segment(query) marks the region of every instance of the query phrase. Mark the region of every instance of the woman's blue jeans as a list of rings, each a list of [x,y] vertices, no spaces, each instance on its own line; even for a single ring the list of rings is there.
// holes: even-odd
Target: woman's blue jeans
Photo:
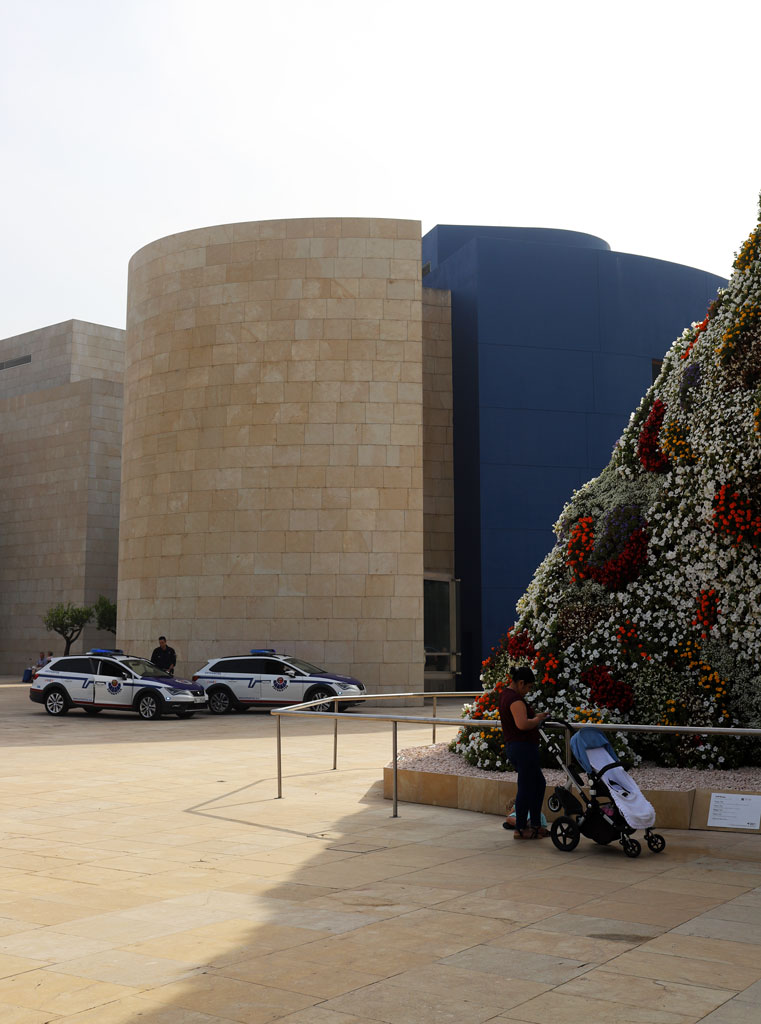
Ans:
[[[529,819],[532,827],[539,827],[541,823],[541,812],[546,786],[546,781],[541,770],[539,746],[528,742],[513,741],[506,744],[506,755],[518,773],[517,792],[515,803],[516,829],[525,828]]]

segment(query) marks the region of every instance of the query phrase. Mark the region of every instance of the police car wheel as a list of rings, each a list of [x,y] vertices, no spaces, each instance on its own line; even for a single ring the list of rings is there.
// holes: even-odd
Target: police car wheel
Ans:
[[[208,690],[208,710],[213,714],[229,714],[233,709],[233,699],[230,691],[223,687],[219,687]]]
[[[49,690],[45,696],[44,706],[47,713],[53,716],[59,716],[68,712],[69,706],[66,693],[58,687],[54,687]]]
[[[313,690],[306,700],[310,701],[317,700],[322,700],[325,702],[314,706],[311,710],[319,712],[328,712],[334,710],[334,702],[327,698],[331,698],[334,696],[333,692],[324,687],[320,687]]]
[[[145,720],[156,720],[160,718],[162,713],[161,699],[153,693],[147,692],[140,695],[138,699],[137,708],[139,716]]]

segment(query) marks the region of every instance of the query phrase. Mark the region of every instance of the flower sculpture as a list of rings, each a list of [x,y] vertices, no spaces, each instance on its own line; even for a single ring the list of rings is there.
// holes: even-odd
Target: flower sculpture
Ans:
[[[517,606],[518,618],[483,664],[483,694],[463,711],[466,716],[496,719],[499,695],[513,665],[529,664],[538,678],[532,706],[566,721],[761,727],[761,222],[738,253],[728,288],[720,290],[705,319],[688,327],[665,355],[660,375],[633,414],[604,471],[571,496],[555,528],[557,540]],[[761,743],[724,737],[617,733],[614,740],[620,753],[634,763],[644,755],[662,763],[699,767],[722,767],[761,762]],[[452,746],[475,765],[500,769],[508,768],[499,731],[463,728]]]

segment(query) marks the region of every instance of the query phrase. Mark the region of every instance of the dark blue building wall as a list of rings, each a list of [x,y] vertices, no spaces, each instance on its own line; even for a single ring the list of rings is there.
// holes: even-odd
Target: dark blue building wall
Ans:
[[[573,490],[601,471],[632,412],[652,382],[652,360],[661,358],[676,336],[693,320],[700,320],[724,279],[686,266],[611,251],[605,242],[593,236],[554,230],[437,226],[423,239],[423,264],[431,263],[423,285],[452,290],[455,517],[456,574],[461,578],[463,688],[475,686],[481,659],[515,619],[515,604],[554,541],[552,526]]]

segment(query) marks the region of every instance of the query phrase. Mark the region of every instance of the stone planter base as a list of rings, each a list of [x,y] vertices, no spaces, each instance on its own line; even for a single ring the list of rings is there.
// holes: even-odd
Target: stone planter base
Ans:
[[[516,782],[497,779],[434,773],[405,769],[398,769],[398,799],[403,802],[418,803],[462,809],[503,816],[507,805],[515,798]],[[686,791],[664,790],[660,791],[644,790],[644,795],[656,809],[656,828],[722,831],[734,831],[744,834],[760,833],[761,829],[709,828],[707,822],[712,791],[705,789],[693,789]],[[386,767],[384,771],[384,798],[393,798],[393,769]],[[544,813],[550,822],[556,816],[544,805]]]

